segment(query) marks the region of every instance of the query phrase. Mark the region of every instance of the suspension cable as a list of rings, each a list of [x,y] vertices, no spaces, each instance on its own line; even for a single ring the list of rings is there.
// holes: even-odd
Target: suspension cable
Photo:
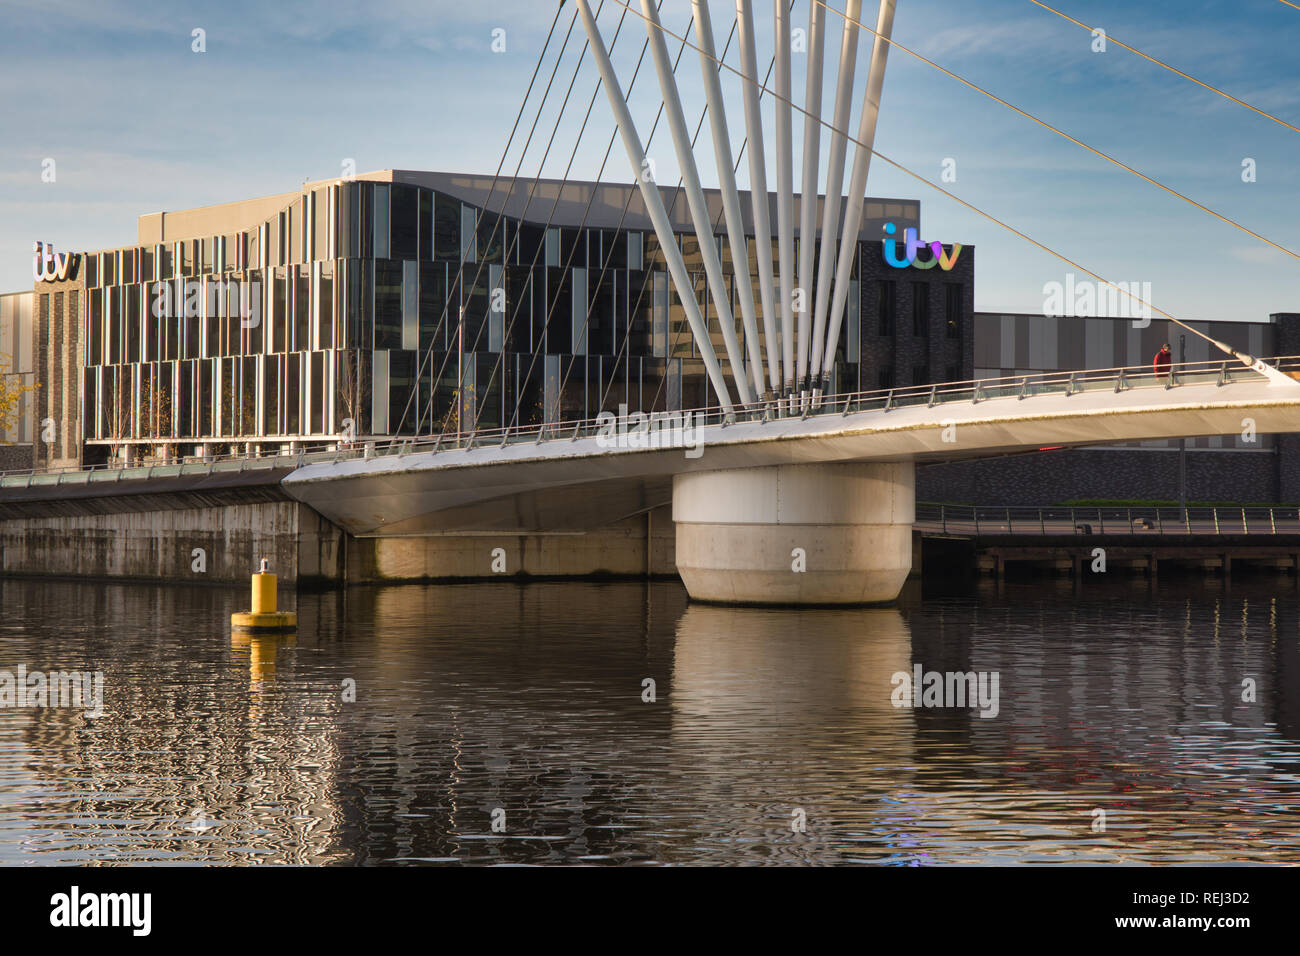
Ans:
[[[1300,128],[1293,125],[1230,94],[1143,52],[1107,34],[1106,41],[1117,45],[1135,54],[1200,86],[1296,132],[1300,132]],[[1029,0],[1033,4],[1092,33],[1094,28],[1038,0]]]
[[[512,179],[512,189],[530,145],[560,64],[577,20],[577,11],[575,10],[539,104]],[[555,32],[562,4],[557,9],[525,95],[493,180],[489,197],[495,192],[497,180],[503,167],[520,120]],[[433,330],[429,346],[417,367],[412,390],[398,423],[399,432],[407,415],[419,392],[419,385],[425,366],[425,360],[431,358],[439,333],[444,327],[447,321],[452,291],[456,286],[450,282],[441,317]],[[466,244],[462,242],[460,261],[455,282],[461,282],[467,250]],[[416,431],[417,435],[423,418],[422,410],[417,414]],[[417,347],[418,343],[418,326],[417,322]]]
[[[550,322],[554,314],[556,302],[552,302],[547,308],[541,331],[540,341],[532,351],[529,365],[524,377],[526,382],[531,376],[540,350],[544,348],[546,336],[549,330]],[[591,190],[580,222],[577,228],[580,232],[585,226],[599,186],[598,181]],[[603,173],[618,133],[617,127],[611,134],[600,169],[597,175],[597,181]],[[649,46],[649,37],[647,36],[641,51],[641,55],[638,60],[636,69],[633,74],[632,80],[628,87],[629,91],[633,88],[644,60],[644,56]],[[510,333],[519,317],[523,302],[521,298],[516,304],[504,337],[508,339]],[[489,387],[493,376],[504,361],[505,352],[503,342],[503,350],[489,377]],[[588,118],[601,86],[600,81],[598,81],[588,108]],[[576,253],[576,246],[571,249],[567,260],[562,267],[566,271],[570,266]],[[658,119],[662,112],[662,103],[660,109],[648,140],[647,144],[652,140],[658,125]],[[540,247],[529,266],[531,278],[532,271],[536,266],[538,257],[541,252]],[[588,326],[591,312],[591,305],[589,302],[587,313],[584,319],[584,333]],[[625,217],[630,206],[631,196],[629,192],[629,196],[625,203],[622,217]],[[517,399],[515,409],[511,421],[518,416],[520,402]],[[477,427],[477,421],[482,416],[483,409],[479,409],[475,418],[475,427]],[[678,62],[685,48],[684,43],[678,53]],[[551,225],[549,217],[543,232]],[[687,27],[688,32],[693,22],[693,17]],[[575,142],[574,155],[576,155],[577,145]],[[504,419],[504,402],[502,410]],[[567,373],[566,375],[563,381],[567,381]],[[622,23],[622,18],[620,18],[620,28]],[[502,386],[504,395],[504,380]],[[572,164],[572,155],[569,163]],[[555,212],[552,208],[552,217]],[[620,218],[620,227],[623,220]],[[572,369],[572,360],[569,368]],[[561,384],[561,393],[564,388]],[[613,48],[613,43],[611,43],[611,51]],[[566,168],[566,178],[568,171]]]
[[[1145,174],[1001,98],[892,39],[837,10],[822,0],[809,0],[887,42],[893,47],[919,60],[1039,125],[1119,167],[1229,225],[1296,259],[1300,259],[1300,254],[1264,236],[1200,203]],[[626,7],[620,0],[612,0]]]
[[[591,98],[580,129],[572,150],[563,176],[560,181],[560,189],[558,189],[546,222],[542,229],[543,240],[539,246],[529,267],[531,276],[531,270],[536,267],[537,261],[545,246],[545,236],[551,225],[559,205],[563,185],[567,180],[568,175],[576,158],[581,141],[590,118],[595,101],[600,89],[600,85],[598,81]],[[515,312],[508,326],[503,327],[503,335],[502,350],[497,363],[489,374],[488,382],[484,389],[485,394],[490,388],[490,383],[495,374],[496,370],[504,359],[506,352],[506,343],[513,328],[519,313],[519,309],[522,304],[522,300],[516,306]],[[531,197],[537,186],[541,181],[540,176],[542,169],[539,165],[538,176],[530,185],[529,195],[530,201],[525,206],[520,215],[521,224],[531,202]],[[508,262],[510,253],[517,244],[519,229],[515,230],[515,242],[508,243],[502,254],[502,265],[503,271]],[[584,227],[597,191],[593,189],[589,197],[588,201],[579,230]],[[470,349],[470,354],[474,353],[482,336],[483,329],[489,324],[490,320],[485,322],[480,326]],[[577,65],[564,101],[566,106],[581,67],[581,57]],[[614,49],[626,16],[626,8],[620,18],[610,49]],[[462,380],[456,391],[457,400],[463,405],[463,374]],[[483,408],[477,407],[472,428],[476,428],[478,420],[481,416]],[[458,431],[463,431],[463,422],[460,422],[458,412]],[[443,369],[450,357],[450,350],[444,358]],[[644,56],[645,49],[648,45],[648,39],[643,45],[642,56]],[[568,262],[572,261],[573,253],[571,252]],[[504,216],[504,203],[500,214]],[[504,396],[504,381],[501,389]],[[549,155],[550,144],[548,144],[547,154]],[[641,63],[639,59],[638,64],[638,73]],[[477,287],[477,274],[474,283]],[[584,46],[584,55],[588,46]],[[553,144],[554,138],[554,132],[551,139]],[[543,338],[546,331],[544,327]],[[562,105],[561,114],[564,107]],[[475,402],[476,406],[480,403]],[[463,335],[463,328],[461,334]],[[504,414],[504,402],[503,409]]]
[[[530,181],[528,193],[524,208],[521,217],[527,213],[540,180],[540,176],[554,144],[559,127],[559,121],[566,108],[581,68],[582,61],[587,51],[589,44],[585,43],[576,65],[556,119],[556,124],[549,139],[541,161],[538,167],[538,174]],[[460,430],[460,410],[463,405],[464,373],[463,368],[458,371],[458,384],[454,394],[455,407],[457,411],[458,431]],[[510,251],[518,244],[518,230],[516,230],[514,241],[505,243],[502,253],[502,264],[503,270],[507,263]],[[587,116],[584,120],[569,160],[570,168],[576,154],[578,146],[590,115],[590,106],[589,104]],[[476,288],[484,266],[488,264],[486,258],[480,257],[478,261],[478,266],[470,288]],[[452,353],[450,349],[448,349],[440,366],[437,375],[431,382],[435,383],[441,379]],[[491,239],[495,236],[496,228],[505,218],[505,202],[503,201],[502,208],[498,213],[496,223],[486,245],[490,245]],[[457,333],[459,337],[458,351],[464,355],[464,324],[462,320]],[[543,230],[543,237],[558,206],[560,195],[558,191],[546,225]],[[481,337],[483,329],[490,323],[486,320],[480,327],[470,351],[472,355]],[[461,292],[463,296],[465,291],[462,259],[462,270],[458,277]],[[477,233],[478,222],[490,213],[484,208],[482,217],[475,216],[475,228]],[[421,417],[416,426],[417,434],[421,428],[423,419]],[[620,17],[619,28],[620,32],[625,15]],[[611,45],[611,49],[617,40],[617,31],[614,41]],[[433,388],[431,384],[431,403],[433,396]],[[448,417],[451,413],[451,408],[448,408]],[[450,304],[450,292],[447,303]],[[571,21],[570,30],[572,30],[573,23]],[[535,254],[533,265],[537,260]],[[603,8],[604,0],[600,0]],[[541,246],[537,252],[540,254]],[[593,93],[593,104],[595,97]]]
[[[1132,300],[1153,310],[1169,321],[1214,345],[1222,351],[1247,365],[1265,369],[1280,375],[1275,369],[1247,354],[1243,353],[1178,319],[1126,289],[1122,288],[989,213],[920,175],[863,143],[848,130],[840,130],[831,123],[819,117],[812,117],[821,125],[844,136],[860,149],[867,148],[880,160],[912,178],[941,193],[964,207],[1021,238],[1057,259],[1085,273],[1097,281],[1129,296]],[[759,88],[769,93],[775,98],[782,99],[793,109],[806,116],[812,116],[804,108],[774,91],[768,90],[765,85]],[[715,61],[741,78],[742,82],[758,83],[756,80],[746,78],[742,72],[713,57]],[[647,19],[622,0],[612,0],[643,19]],[[659,29],[669,36],[688,42],[660,24]],[[688,44],[701,53],[699,46]],[[823,0],[811,0],[819,3]]]
[[[603,409],[614,382],[614,378],[624,350],[620,349],[614,353],[614,371],[611,375],[609,384],[605,386],[602,392],[599,407]],[[708,109],[707,103],[701,112],[692,140],[692,150],[698,140]],[[738,18],[734,20],[721,56],[725,59],[735,35],[739,22]],[[560,385],[561,395],[576,364],[576,356],[571,356],[568,369]],[[669,211],[670,218],[682,191],[683,180],[680,176]],[[606,256],[602,270],[595,287],[600,288],[607,273],[612,256]],[[628,324],[628,331],[624,338],[625,344],[630,344],[631,334],[631,325],[633,313],[630,308],[631,303],[629,301]],[[635,193],[635,189],[629,189],[623,215],[625,217]],[[674,73],[684,51],[684,46],[679,49],[673,69]],[[589,322],[592,310],[589,306],[584,323],[584,330]],[[624,220],[620,218],[619,226],[615,229],[616,235]],[[637,303],[638,308],[642,297],[639,293]],[[642,292],[647,280],[643,279],[642,284]],[[719,218],[724,213],[720,207]],[[615,339],[617,339],[617,328],[615,328]],[[659,115],[662,116],[662,103]],[[714,229],[718,228],[716,219]],[[707,310],[705,314],[707,327]],[[630,375],[630,362],[628,374]],[[659,116],[656,120],[656,128]]]

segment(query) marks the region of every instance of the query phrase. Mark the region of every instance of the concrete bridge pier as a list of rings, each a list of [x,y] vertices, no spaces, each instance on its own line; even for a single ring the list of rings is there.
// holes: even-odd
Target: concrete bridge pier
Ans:
[[[912,462],[779,465],[675,475],[673,493],[677,569],[691,597],[698,600],[729,603],[789,605],[881,603],[897,598],[912,564],[912,527],[915,517],[915,471]]]

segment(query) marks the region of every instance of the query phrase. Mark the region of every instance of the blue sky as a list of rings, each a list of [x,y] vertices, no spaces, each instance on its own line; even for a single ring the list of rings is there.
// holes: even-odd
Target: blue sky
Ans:
[[[551,2],[442,0],[189,3],[45,0],[0,3],[0,129],[0,291],[30,288],[31,241],[42,238],[67,251],[133,243],[138,215],[292,190],[304,180],[337,177],[347,158],[361,171],[392,167],[480,172],[495,170],[555,10]],[[945,158],[956,160],[957,181],[943,186],[1110,280],[1150,282],[1155,305],[1183,318],[1261,320],[1270,312],[1300,311],[1300,263],[1088,153],[895,49],[890,57],[875,148],[937,185]],[[1023,0],[899,0],[894,38],[972,81],[1284,246],[1300,251],[1300,135],[1116,47],[1095,54],[1089,33]],[[1055,0],[1051,5],[1300,127],[1300,11],[1274,0]],[[977,309],[1039,312],[1046,282],[1063,280],[1069,267],[877,160],[867,192],[922,200],[923,238],[977,246]],[[589,57],[581,66],[563,122],[555,117],[584,38],[576,26],[522,170],[536,175],[546,136],[557,133],[542,175],[562,176],[597,77]],[[602,91],[569,175],[596,178],[614,122]],[[628,13],[612,57],[626,87],[645,36],[644,23]],[[660,98],[648,59],[629,98],[645,139]],[[689,48],[678,74],[691,126],[704,103],[697,57]],[[660,182],[677,180],[668,133],[662,126],[650,146]],[[744,138],[738,79],[723,72],[733,144]],[[665,27],[680,34],[690,17],[687,0],[665,0],[662,16]],[[731,27],[735,5],[710,4],[720,47]],[[759,59],[771,56],[771,5],[760,4]],[[626,158],[617,143],[603,178],[630,181]],[[608,43],[623,12],[617,0],[607,0],[600,21]],[[706,185],[717,184],[705,127],[698,162]],[[829,17],[828,59],[838,52],[840,19]],[[794,92],[802,103],[804,55],[794,55]],[[858,101],[865,76],[869,36],[859,51]],[[193,29],[206,30],[206,53],[191,51]],[[56,182],[41,182],[42,160],[55,159]],[[1257,181],[1242,182],[1242,160],[1256,160]],[[493,29],[505,29],[505,53],[492,53]],[[807,1],[797,0],[792,22],[806,27]],[[565,3],[554,52],[576,6]],[[863,20],[874,25],[876,3],[865,0]],[[824,95],[829,115],[834,79],[828,74]],[[768,166],[774,171],[768,104]],[[796,158],[803,125],[796,113]]]

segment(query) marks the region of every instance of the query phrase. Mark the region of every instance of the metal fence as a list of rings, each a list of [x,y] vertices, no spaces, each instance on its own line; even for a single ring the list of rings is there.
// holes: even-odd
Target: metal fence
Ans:
[[[1097,370],[1060,371],[941,384],[828,395],[793,412],[775,400],[735,406],[728,410],[715,406],[664,413],[670,416],[691,416],[691,425],[729,426],[738,422],[763,423],[781,419],[823,418],[870,411],[888,412],[907,407],[931,407],[1005,399],[1028,400],[1039,396],[1142,389],[1171,389],[1187,385],[1215,384],[1220,386],[1265,380],[1264,374],[1244,365],[1227,362],[1201,362],[1172,365],[1167,374],[1156,376],[1147,365]],[[121,480],[216,472],[285,468],[371,457],[574,440],[599,434],[609,420],[598,419],[527,425],[379,441],[331,442],[334,447],[288,454],[241,453],[139,466],[126,466],[116,463],[86,467],[28,469],[0,473],[0,487],[23,487]],[[1300,376],[1300,356],[1283,356],[1266,360],[1294,377]],[[185,444],[184,439],[158,439],[159,444]]]
[[[915,527],[919,530],[955,536],[1016,535],[1046,536],[1051,535],[1257,535],[1300,534],[1300,508],[1264,506],[1166,506],[1006,507],[917,503]]]

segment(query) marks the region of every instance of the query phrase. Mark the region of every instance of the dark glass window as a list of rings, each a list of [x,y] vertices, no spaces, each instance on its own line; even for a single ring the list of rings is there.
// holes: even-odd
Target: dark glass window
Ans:
[[[254,436],[258,435],[257,414],[257,361],[255,357],[247,356],[237,361],[240,374],[240,391],[238,415],[238,434],[245,436]]]
[[[961,338],[961,332],[964,291],[963,285],[959,283],[948,283],[945,288],[946,298],[946,307],[945,311],[947,335],[948,338]]]
[[[187,280],[181,284],[183,290],[182,299],[178,306],[183,316],[185,335],[184,349],[186,358],[195,359],[199,358],[201,341],[200,336],[201,320],[200,316],[201,310],[193,300],[189,298],[199,286],[191,280]]]
[[[320,348],[327,349],[333,348],[334,288],[333,275],[333,263],[327,262],[321,265],[318,293],[318,324],[320,341]]]
[[[369,350],[373,348],[373,310],[375,295],[375,260],[364,260],[359,263],[360,285],[360,313],[359,336],[356,345],[362,349]]]
[[[434,234],[435,254],[438,259],[449,259],[459,262],[461,250],[460,229],[460,219],[461,213],[459,201],[452,199],[441,194],[435,194],[434,217]]]
[[[928,337],[930,316],[929,303],[929,284],[922,282],[913,282],[912,287],[912,305],[913,335],[919,337]]]
[[[418,404],[410,401],[414,380],[417,360],[415,351],[392,350],[389,355],[389,433],[412,434],[415,430],[415,420]]]
[[[339,347],[356,347],[360,337],[361,309],[361,272],[364,264],[357,259],[349,259],[339,264],[344,271],[342,279],[342,320],[340,324],[342,339],[339,343]]]
[[[921,386],[929,384],[929,371],[928,366],[922,365],[913,366],[912,377],[912,386]]]
[[[587,230],[567,229],[561,229],[560,266],[580,267],[588,266],[587,249]]]
[[[312,348],[310,340],[310,270],[306,266],[297,270],[293,277],[294,291],[294,324],[295,330],[294,349],[300,351]]]
[[[238,355],[243,351],[242,344],[243,323],[241,319],[242,314],[241,297],[243,291],[240,282],[234,279],[222,282],[223,290],[224,306],[222,310],[225,316],[227,336],[226,342],[227,354]]]
[[[628,242],[626,233],[607,230],[602,232],[602,269],[607,265],[609,269],[626,269],[628,262]]]
[[[165,318],[155,315],[153,310],[152,285],[141,287],[145,298],[143,323],[147,331],[145,353],[145,360],[152,362],[158,361],[165,356],[160,355],[160,348],[163,342],[163,333],[165,329]]]
[[[179,363],[179,381],[176,392],[174,405],[179,435],[190,436],[194,434],[193,423],[193,385],[194,363],[190,361],[183,361]]]
[[[507,219],[495,213],[484,212],[478,216],[477,234],[478,238],[477,249],[480,261],[488,263],[502,264],[507,232]]]
[[[895,376],[893,368],[880,369],[879,376],[879,388],[884,389],[894,388],[895,384]]]
[[[338,219],[339,257],[355,257],[359,255],[359,183],[343,183],[339,189],[339,194],[337,215]]]
[[[488,308],[490,303],[489,270],[485,268],[480,270],[478,264],[467,263],[462,273],[464,310],[464,348],[466,352],[488,349],[489,338],[487,328]],[[472,285],[476,275],[478,282]]]
[[[533,349],[533,324],[532,269],[516,266],[506,269],[507,304],[504,318],[505,350],[510,351],[531,353]]]
[[[569,278],[573,272],[557,268],[545,269],[548,298],[546,317],[551,317],[550,321],[538,321],[538,335],[541,341],[541,352],[556,355],[570,352],[572,344],[571,336],[572,328],[570,323],[572,295]]]
[[[98,365],[103,364],[104,323],[103,306],[104,291],[97,289],[89,292],[88,296],[89,304],[89,319],[88,324],[89,338],[88,365]],[[87,257],[87,261],[93,261],[94,257]]]
[[[431,191],[420,188],[419,193],[418,225],[419,239],[419,258],[427,260],[433,258],[433,195]]]
[[[455,309],[448,308],[446,283],[447,267],[445,263],[421,262],[419,273],[419,344],[421,349],[427,349],[436,340],[442,349],[448,340],[447,329],[455,314]],[[445,319],[444,309],[449,309]]]
[[[220,391],[221,411],[220,432],[221,436],[234,436],[238,434],[238,424],[236,412],[238,404],[238,368],[236,360],[229,358],[218,359],[218,365],[220,376]]]
[[[374,183],[359,183],[359,204],[358,227],[359,231],[358,248],[358,255],[364,258],[371,258],[374,254],[374,216],[373,211],[375,199]]]
[[[264,359],[263,368],[263,411],[265,435],[278,435],[283,433],[279,421],[279,386],[280,378],[279,374],[281,359],[277,356],[268,356]]]
[[[517,227],[517,254],[511,258],[520,265],[529,266],[536,264],[542,264],[544,230],[541,226],[528,223],[523,223]]]
[[[286,434],[294,435],[300,433],[300,388],[302,372],[301,353],[291,353],[285,359],[284,423]]]
[[[392,187],[391,204],[391,235],[390,258],[398,260],[405,259],[415,260],[419,257],[420,210],[419,191],[417,187],[395,183]]]
[[[205,303],[204,320],[205,326],[206,356],[211,357],[222,355],[222,320],[209,305],[215,301],[212,295],[213,287],[210,282],[204,282]]]
[[[122,288],[118,286],[113,286],[108,289],[108,310],[107,327],[108,349],[108,362],[114,364],[122,362],[121,347],[122,297]]]
[[[198,396],[199,418],[199,426],[198,430],[200,436],[213,436],[213,410],[214,392],[212,378],[213,360],[202,360],[197,363],[199,370]]]
[[[605,282],[599,282],[600,272],[594,269],[588,271],[588,283],[587,354],[601,353],[611,355],[616,351],[615,344],[614,299],[617,273],[611,271],[605,273]]]
[[[402,344],[402,286],[403,268],[402,261],[383,259],[374,261],[375,271],[375,294],[374,349],[400,349]]]
[[[141,303],[140,286],[136,285],[126,286],[125,319],[127,349],[124,360],[128,362],[137,362],[141,361],[142,346]]]
[[[312,434],[323,434],[325,430],[324,421],[325,395],[325,353],[318,351],[310,353],[310,361],[311,379],[309,401],[309,426],[308,431]]]
[[[289,315],[287,289],[288,280],[283,267],[268,270],[271,287],[271,351],[282,354],[288,350],[288,327]]]
[[[266,326],[266,318],[264,305],[265,297],[263,284],[264,278],[260,271],[249,272],[242,298],[247,298],[247,303],[241,301],[241,310],[247,305],[249,321],[247,350],[251,355],[264,352],[264,330]]]
[[[164,339],[165,359],[174,360],[180,358],[180,320],[176,314],[174,307],[170,313],[164,316],[161,320]]]
[[[879,331],[882,336],[894,336],[896,328],[896,282],[889,280],[879,280],[878,285],[878,301]]]

